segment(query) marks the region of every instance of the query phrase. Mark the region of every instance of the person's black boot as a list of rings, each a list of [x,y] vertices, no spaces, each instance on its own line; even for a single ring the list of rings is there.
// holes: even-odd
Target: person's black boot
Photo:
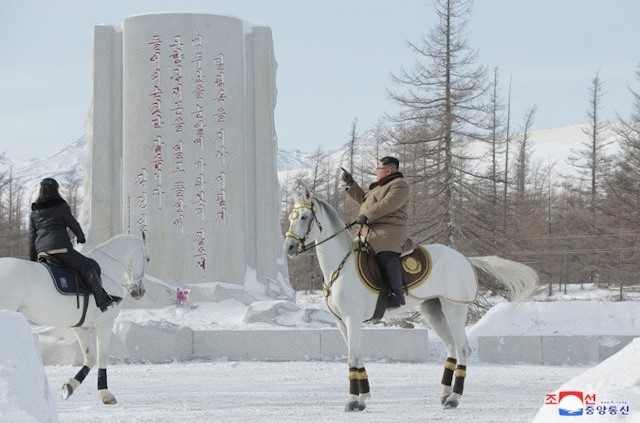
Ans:
[[[101,277],[98,272],[94,269],[90,269],[87,273],[85,278],[85,282],[92,293],[93,293],[96,305],[103,313],[114,303],[118,303],[123,299],[119,297],[111,297],[102,287]],[[115,298],[118,298],[117,302]]]
[[[397,308],[405,304],[403,285],[403,280],[402,271],[399,258],[400,254],[398,253],[387,251],[379,252],[376,257],[383,273],[385,275],[389,285],[390,293],[387,299],[387,309]]]
[[[405,304],[404,298],[399,296],[394,293],[390,293],[388,297],[387,298],[387,303],[386,308],[389,309],[393,309],[398,308]]]

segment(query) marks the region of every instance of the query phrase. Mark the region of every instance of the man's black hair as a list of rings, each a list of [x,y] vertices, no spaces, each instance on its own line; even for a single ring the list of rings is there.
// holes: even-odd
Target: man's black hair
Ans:
[[[379,160],[382,165],[387,166],[391,166],[389,165],[395,166],[396,169],[399,169],[399,161],[397,158],[389,156],[385,156]]]

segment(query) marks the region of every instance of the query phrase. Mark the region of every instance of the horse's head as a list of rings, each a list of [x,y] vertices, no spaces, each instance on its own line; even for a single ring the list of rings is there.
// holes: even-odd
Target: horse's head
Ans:
[[[285,235],[284,248],[284,252],[288,257],[293,258],[306,250],[305,243],[312,239],[316,239],[323,228],[317,218],[317,205],[306,189],[303,192],[295,197],[293,207],[289,215],[290,226]]]
[[[150,260],[147,252],[146,243],[146,237],[143,231],[141,240],[136,238],[138,246],[138,254],[133,253],[127,272],[129,276],[128,281],[125,281],[125,288],[134,299],[138,300],[142,298],[146,292],[143,283],[146,267],[146,266]]]
[[[104,271],[111,275],[110,279],[119,284],[135,299],[141,299],[145,292],[143,283],[146,267],[149,260],[147,255],[146,240],[143,232],[142,238],[127,234],[118,235],[100,245],[93,250],[97,254],[96,258]]]

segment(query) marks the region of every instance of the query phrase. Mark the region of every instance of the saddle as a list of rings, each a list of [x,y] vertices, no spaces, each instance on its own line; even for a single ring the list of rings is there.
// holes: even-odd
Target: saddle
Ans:
[[[69,295],[90,294],[90,292],[80,281],[79,275],[75,272],[61,265],[53,263],[49,261],[40,261],[48,270],[54,282],[54,284],[58,292],[63,295]]]
[[[374,253],[367,244],[358,240],[355,252],[356,271],[362,282],[371,290],[379,293],[376,309],[372,320],[379,319],[383,316],[386,308],[386,300],[389,288],[383,278]],[[403,276],[403,285],[405,292],[420,285],[426,281],[432,267],[432,262],[431,257],[426,249],[420,245],[410,250],[402,253],[400,259]]]
[[[78,323],[72,327],[80,327],[84,322],[91,293],[81,281],[80,277],[77,273],[66,267],[58,263],[50,256],[39,257],[39,261],[49,272],[52,278],[57,291],[62,295],[76,295],[76,307],[80,310],[80,295],[83,295],[82,315]]]
[[[400,260],[403,273],[403,284],[405,291],[418,286],[426,281],[426,278],[431,270],[432,264],[430,255],[422,246],[418,246],[412,251],[406,254],[401,255]],[[375,255],[369,248],[363,246],[356,250],[356,265],[358,274],[364,284],[373,291],[380,291],[388,288],[383,280],[379,266],[376,260]]]

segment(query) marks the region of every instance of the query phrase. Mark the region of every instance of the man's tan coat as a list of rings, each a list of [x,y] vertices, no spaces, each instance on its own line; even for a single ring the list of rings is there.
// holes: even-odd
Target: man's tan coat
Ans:
[[[347,187],[347,192],[360,206],[359,214],[367,217],[368,221],[363,230],[363,234],[375,252],[387,251],[402,252],[402,248],[408,237],[408,205],[410,197],[410,188],[400,173],[395,173],[384,178],[370,186],[370,190],[365,194],[362,188],[355,182]]]

